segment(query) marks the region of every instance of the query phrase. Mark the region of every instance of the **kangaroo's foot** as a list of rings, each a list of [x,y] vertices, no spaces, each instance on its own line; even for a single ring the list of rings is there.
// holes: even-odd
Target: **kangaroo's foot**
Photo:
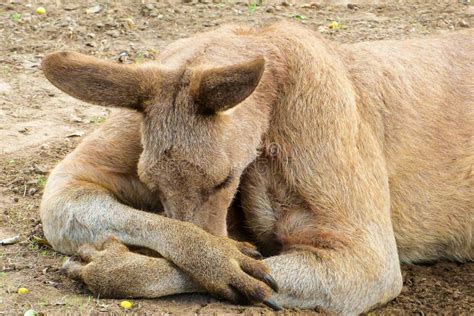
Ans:
[[[183,272],[167,259],[151,257],[132,252],[123,244],[115,238],[111,236],[104,241],[102,245],[98,248],[91,244],[85,244],[79,248],[78,254],[82,262],[70,258],[64,264],[62,269],[67,276],[85,283],[90,291],[96,295],[102,297],[120,298],[125,297],[141,297],[154,298],[178,293],[197,292],[203,292],[202,288],[198,286]]]

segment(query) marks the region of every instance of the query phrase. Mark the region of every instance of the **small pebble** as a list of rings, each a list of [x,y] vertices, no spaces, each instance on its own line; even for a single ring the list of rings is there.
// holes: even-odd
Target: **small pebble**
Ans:
[[[358,5],[352,3],[348,3],[347,6],[349,9],[353,10],[357,10],[359,9]]]
[[[469,22],[468,24],[465,20],[461,20],[459,23],[459,26],[466,28],[469,28],[470,27]]]
[[[24,314],[24,316],[34,316],[38,315],[38,314],[35,310],[31,309],[29,310],[27,310]]]
[[[16,236],[15,236],[3,239],[4,240],[0,240],[0,245],[12,245],[17,243],[20,242],[20,236],[18,235]]]

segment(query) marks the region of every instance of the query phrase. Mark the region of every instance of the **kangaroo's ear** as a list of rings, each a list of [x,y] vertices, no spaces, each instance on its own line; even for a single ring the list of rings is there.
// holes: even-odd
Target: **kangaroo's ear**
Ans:
[[[248,62],[217,68],[200,69],[196,71],[191,83],[191,88],[193,92],[194,100],[197,104],[200,112],[206,114],[211,114],[227,110],[233,107],[246,99],[256,88],[263,74],[265,62],[262,56]]]
[[[47,55],[43,60],[42,65],[43,71],[47,79],[58,88],[70,95],[83,101],[99,105],[130,108],[140,110],[143,102],[147,97],[147,90],[144,84],[144,80],[140,80],[140,73],[136,66],[128,65],[122,65],[104,61],[96,58],[73,52],[58,52]]]

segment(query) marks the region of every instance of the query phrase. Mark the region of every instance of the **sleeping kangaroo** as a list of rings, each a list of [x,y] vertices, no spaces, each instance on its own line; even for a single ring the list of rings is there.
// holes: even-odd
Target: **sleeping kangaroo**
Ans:
[[[259,29],[232,25],[171,43],[155,61],[140,65],[121,65],[70,52],[48,54],[43,63],[44,74],[55,86],[74,97],[90,103],[120,108],[56,167],[49,178],[40,210],[46,237],[58,252],[80,255],[87,264],[69,261],[64,268],[71,277],[82,279],[95,294],[118,297],[156,297],[178,293],[204,291],[235,302],[265,303],[272,307],[320,308],[336,314],[356,314],[391,300],[400,293],[402,285],[400,263],[445,259],[463,261],[474,260],[474,39],[472,31],[435,38],[403,41],[385,41],[340,45],[325,40],[316,33],[296,24],[282,22]],[[268,257],[260,261],[253,245],[227,238],[226,217],[237,190],[247,237]],[[125,245],[152,249],[162,257],[147,256],[129,251]]]

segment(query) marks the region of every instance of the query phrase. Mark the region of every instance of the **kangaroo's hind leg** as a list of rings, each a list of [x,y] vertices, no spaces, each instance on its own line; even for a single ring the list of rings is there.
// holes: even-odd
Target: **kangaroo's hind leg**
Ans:
[[[167,259],[147,256],[129,251],[127,247],[114,237],[108,237],[99,249],[89,243],[80,247],[78,253],[83,261],[82,263],[69,259],[63,266],[63,271],[71,278],[83,281],[94,294],[103,297],[132,297],[155,298],[173,294],[193,292],[205,292],[202,288],[196,285],[186,274]]]

